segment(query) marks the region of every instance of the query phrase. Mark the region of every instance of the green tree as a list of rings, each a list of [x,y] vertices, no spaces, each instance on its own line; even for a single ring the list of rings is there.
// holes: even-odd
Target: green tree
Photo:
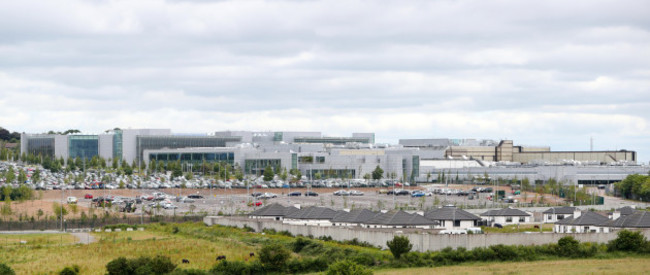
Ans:
[[[291,254],[290,251],[280,244],[270,244],[262,247],[259,253],[259,258],[262,265],[272,271],[281,271],[284,267]]]
[[[637,231],[622,230],[617,233],[617,238],[613,240],[608,243],[608,251],[623,251],[640,252],[643,248],[649,246],[648,242],[641,232]]]
[[[112,160],[112,167],[114,170],[118,169],[119,165],[118,167],[118,159],[116,158]]]
[[[384,171],[378,164],[375,169],[372,172],[372,179],[375,180],[379,180],[383,177]]]
[[[8,197],[6,197],[4,203],[0,209],[0,214],[3,216],[3,220],[7,221],[7,217],[11,216],[13,213],[13,211],[11,207],[11,199]]]
[[[68,213],[68,212],[65,206],[58,203],[54,202],[52,206],[53,211],[57,219],[61,219],[63,215],[64,218]]]
[[[285,168],[283,168],[280,174],[280,178],[284,181],[286,181],[288,177],[288,174]]]
[[[412,245],[409,240],[408,237],[404,236],[396,236],[392,239],[386,243],[395,259],[400,259],[401,255],[408,252],[412,249]]]
[[[264,170],[263,176],[263,180],[267,182],[273,180],[274,175],[273,168],[269,165],[267,165]]]
[[[26,182],[27,181],[27,177],[25,171],[23,169],[19,169],[19,174],[17,179],[18,181],[18,183],[22,184]]]
[[[38,209],[37,214],[36,214],[38,218],[39,221],[40,219],[44,214],[43,210],[42,209]]]

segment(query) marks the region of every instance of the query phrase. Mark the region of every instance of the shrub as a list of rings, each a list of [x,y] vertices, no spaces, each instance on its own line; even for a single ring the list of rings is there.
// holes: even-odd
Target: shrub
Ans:
[[[0,263],[0,275],[15,275],[15,273],[13,269],[7,265],[2,263]]]
[[[207,275],[210,274],[206,271],[198,269],[185,269],[187,270],[181,269],[177,269],[172,272],[168,274],[173,275]]]
[[[152,258],[148,257],[141,257],[133,259],[128,259],[121,257],[113,260],[106,265],[107,270],[107,274],[111,275],[133,274],[165,274],[173,271],[176,267],[168,257],[159,255]]]
[[[326,273],[328,275],[370,275],[374,273],[371,270],[363,266],[350,261],[340,261],[331,265],[328,269]]]
[[[617,234],[617,238],[613,240],[608,243],[608,251],[621,251],[640,252],[648,245],[645,237],[638,231],[634,231],[622,230]]]
[[[80,270],[80,268],[78,265],[74,265],[70,267],[66,267],[58,273],[60,274],[58,275],[75,275],[79,274]]]
[[[494,251],[495,255],[495,259],[502,261],[515,260],[516,260],[518,255],[517,254],[515,247],[511,246],[501,245],[495,245],[489,247]]]
[[[211,269],[210,273],[214,274],[235,275],[239,275],[254,274],[261,273],[262,269],[254,270],[252,267],[255,265],[250,265],[240,261],[230,261],[224,260],[221,261]]]
[[[401,254],[409,252],[412,248],[412,245],[409,240],[408,237],[404,236],[395,236],[392,240],[387,242],[387,245],[395,259],[399,259],[401,255]]]
[[[558,251],[560,256],[569,257],[576,257],[581,256],[579,252],[580,252],[580,242],[571,236],[566,236],[558,240]]]
[[[301,237],[297,237],[292,244],[292,251],[296,253],[298,253],[306,246],[314,242],[308,239],[305,239]]]
[[[283,269],[286,263],[290,256],[290,252],[283,246],[279,244],[271,244],[263,246],[259,253],[259,257],[260,261],[264,267],[272,271],[279,271]]]

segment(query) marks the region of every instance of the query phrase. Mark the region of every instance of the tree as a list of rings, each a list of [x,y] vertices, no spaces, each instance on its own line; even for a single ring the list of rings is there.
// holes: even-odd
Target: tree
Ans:
[[[7,219],[7,217],[11,216],[13,213],[13,211],[11,207],[11,199],[8,197],[6,197],[4,203],[0,209],[0,213],[4,218],[5,222]]]
[[[427,182],[430,182],[431,178],[432,177],[431,172],[427,172]]]
[[[290,257],[290,251],[280,244],[272,244],[263,246],[259,252],[259,258],[261,263],[267,268],[272,271],[281,271],[284,267],[287,261]]]
[[[412,245],[409,240],[408,237],[404,236],[395,236],[392,240],[387,242],[387,246],[388,246],[395,259],[400,259],[401,255],[408,252],[412,249]]]
[[[19,174],[17,180],[18,178],[18,183],[22,184],[26,182],[27,181],[27,177],[25,171],[23,169],[19,169]]]
[[[383,177],[384,171],[378,164],[375,169],[372,172],[372,179],[375,180],[379,180]]]
[[[32,183],[35,184],[39,182],[40,180],[40,169],[35,169],[35,170],[32,175],[31,180]]]
[[[648,242],[645,237],[641,232],[637,231],[623,230],[617,233],[617,238],[613,240],[608,243],[608,251],[624,251],[639,252],[645,247],[649,246]]]
[[[43,210],[42,209],[38,209],[37,214],[36,214],[38,218],[39,221],[41,216],[42,217],[44,214]]]
[[[116,158],[112,160],[112,167],[115,171],[118,167],[118,159]]]
[[[370,180],[372,177],[369,173],[365,173],[367,174],[364,174],[363,178],[366,180]]]
[[[284,181],[286,181],[288,177],[288,176],[287,172],[285,168],[283,168],[280,174],[280,178]]]
[[[274,175],[273,168],[269,165],[267,165],[264,170],[263,176],[263,180],[267,182],[273,180]]]
[[[66,205],[57,204],[59,203],[54,202],[52,208],[54,213],[57,218],[57,219],[61,219],[63,215],[63,217],[68,214],[68,212],[65,206]]]

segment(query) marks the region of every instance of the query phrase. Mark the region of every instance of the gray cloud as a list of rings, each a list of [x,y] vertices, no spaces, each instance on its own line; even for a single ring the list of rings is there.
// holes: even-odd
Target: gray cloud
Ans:
[[[212,131],[225,129],[276,130],[314,130],[344,135],[354,131],[375,131],[379,140],[390,142],[407,137],[448,137],[511,138],[523,144],[550,145],[557,149],[587,149],[589,136],[596,138],[598,149],[629,149],[639,151],[641,160],[649,160],[650,147],[641,140],[650,134],[650,4],[645,1],[548,1],[532,2],[510,1],[276,1],[90,1],[62,0],[54,1],[11,1],[0,3],[0,126],[18,131],[43,132],[52,129],[79,128],[92,133],[115,127],[165,127],[180,132]]]

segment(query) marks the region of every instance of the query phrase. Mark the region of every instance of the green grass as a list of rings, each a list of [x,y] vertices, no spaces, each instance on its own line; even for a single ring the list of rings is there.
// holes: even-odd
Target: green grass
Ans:
[[[410,274],[414,275],[435,274],[646,274],[650,268],[650,257],[647,256],[643,257],[630,257],[614,259],[596,259],[562,260],[522,262],[475,263],[452,266],[422,268],[388,269],[374,271],[376,275],[393,275]]]
[[[523,225],[507,225],[502,228],[490,227],[481,227],[483,232],[488,233],[511,233],[534,232],[540,232],[540,229],[533,227],[538,224],[525,224]],[[542,224],[542,232],[553,232],[553,224]]]
[[[3,249],[15,247],[26,246],[38,246],[61,245],[67,245],[75,243],[77,240],[75,237],[69,234],[0,234],[0,245]],[[25,241],[27,244],[21,244],[21,241]]]

